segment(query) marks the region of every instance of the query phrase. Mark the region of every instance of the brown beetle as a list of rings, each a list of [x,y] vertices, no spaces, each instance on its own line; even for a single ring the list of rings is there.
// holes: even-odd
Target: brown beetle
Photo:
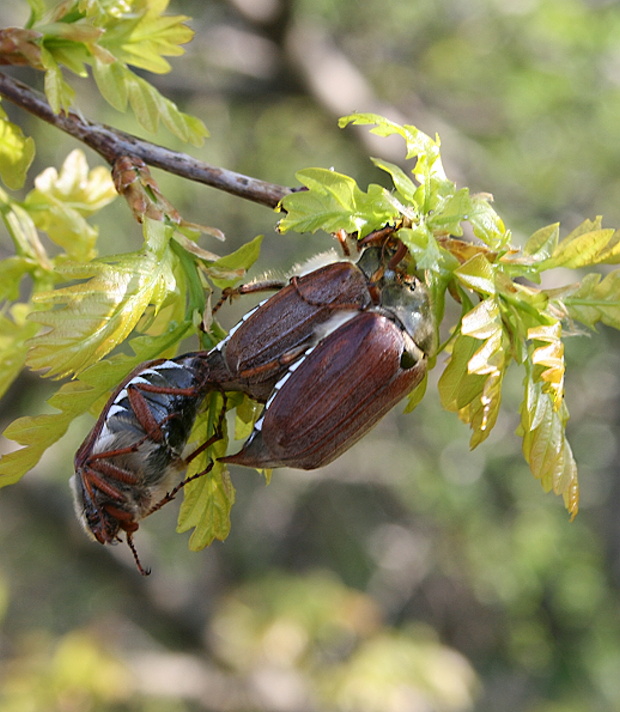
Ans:
[[[288,366],[302,355],[317,339],[322,327],[338,313],[356,312],[370,308],[373,303],[373,287],[367,275],[371,265],[375,270],[381,255],[377,248],[367,248],[357,264],[347,261],[337,261],[291,279],[289,283],[248,313],[213,350],[206,355],[211,376],[224,391],[241,390],[257,401],[264,402],[269,398],[276,383],[287,370]]]
[[[71,479],[76,512],[88,535],[103,544],[118,542],[121,530],[125,532],[140,571],[144,573],[130,538],[139,526],[138,521],[152,511],[177,482],[187,463],[182,456],[196,416],[209,386],[207,363],[200,353],[186,355],[173,359],[159,359],[142,364],[129,375],[111,396],[93,429],[75,456],[75,474]]]
[[[225,462],[259,468],[267,468],[287,466],[302,469],[318,468],[334,460],[362,437],[399,401],[421,382],[426,372],[428,353],[433,350],[434,330],[427,290],[417,279],[395,278],[381,289],[381,305],[362,312],[351,312],[348,319],[327,326],[327,335],[289,367],[287,374],[278,382],[253,433],[239,453],[221,459]]]

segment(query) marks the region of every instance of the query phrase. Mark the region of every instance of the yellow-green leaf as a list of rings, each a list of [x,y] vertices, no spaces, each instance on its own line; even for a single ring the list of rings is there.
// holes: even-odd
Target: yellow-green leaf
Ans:
[[[27,171],[31,164],[35,153],[35,145],[32,137],[26,137],[20,128],[15,124],[9,121],[4,111],[0,108],[0,176],[6,185],[13,190],[21,188],[25,180]]]
[[[579,502],[579,489],[577,475],[577,467],[569,444],[566,438],[565,427],[569,416],[564,402],[556,409],[551,395],[543,389],[543,382],[534,380],[532,370],[528,369],[525,397],[521,409],[521,423],[519,431],[523,438],[523,452],[533,474],[541,483],[545,491],[551,491],[563,497],[565,505],[572,518],[577,514]]]
[[[482,294],[489,295],[495,294],[496,290],[495,281],[495,267],[488,260],[484,254],[478,253],[454,271],[455,275],[463,285],[473,290]]]
[[[177,527],[178,533],[194,529],[190,537],[189,546],[191,550],[197,551],[212,543],[214,539],[223,540],[228,536],[230,529],[230,512],[235,500],[235,491],[230,479],[226,466],[216,460],[225,454],[227,441],[224,437],[191,462],[187,475],[192,476],[202,471],[206,473],[184,486],[184,499],[180,509]],[[219,410],[222,406],[221,396],[210,398],[211,409],[206,416],[198,419],[192,435],[192,441],[204,442],[213,434],[213,424],[219,416]],[[212,470],[205,472],[212,462]]]
[[[571,318],[582,323],[590,328],[594,328],[599,321],[616,329],[620,329],[620,270],[614,270],[602,279],[600,274],[593,273],[586,275],[579,288],[569,296],[560,301],[566,309]]]
[[[34,303],[40,308],[29,317],[47,329],[33,339],[27,362],[34,370],[45,370],[47,376],[58,377],[77,374],[106,355],[126,338],[135,327],[149,305],[157,312],[168,295],[177,288],[173,270],[173,254],[164,249],[160,250],[145,249],[141,251],[93,261],[87,264],[68,263],[59,268],[59,272],[65,279],[76,281],[75,284],[35,295]],[[148,235],[150,222],[146,220],[145,229]],[[169,235],[172,229],[160,227]]]

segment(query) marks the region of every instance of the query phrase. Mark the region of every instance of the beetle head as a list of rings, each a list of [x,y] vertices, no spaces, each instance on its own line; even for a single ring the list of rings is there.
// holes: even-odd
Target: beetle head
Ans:
[[[425,354],[430,355],[434,352],[436,345],[435,327],[428,290],[425,285],[413,277],[407,277],[400,280],[390,282],[384,285],[381,291],[381,307],[394,316],[414,342]]]

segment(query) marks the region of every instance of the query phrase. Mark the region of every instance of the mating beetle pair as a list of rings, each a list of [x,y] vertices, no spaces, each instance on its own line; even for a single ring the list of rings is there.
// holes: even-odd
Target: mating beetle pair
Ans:
[[[130,545],[139,520],[171,499],[170,488],[191,457],[184,460],[182,454],[201,403],[210,391],[241,391],[266,406],[251,436],[240,452],[221,460],[256,468],[287,466],[310,470],[328,463],[348,449],[424,378],[427,355],[432,349],[434,330],[427,291],[416,279],[393,269],[383,246],[365,248],[357,262],[336,261],[294,278],[245,316],[216,348],[166,361],[149,362],[133,372],[113,394],[93,430],[76,455],[76,473],[73,480],[77,512],[86,530],[102,543],[114,543],[123,529]],[[242,291],[256,291],[256,286]]]

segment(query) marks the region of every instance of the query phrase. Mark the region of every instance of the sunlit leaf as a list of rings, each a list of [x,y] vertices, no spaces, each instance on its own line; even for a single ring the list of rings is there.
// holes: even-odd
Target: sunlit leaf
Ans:
[[[255,262],[259,258],[263,237],[264,236],[260,235],[246,243],[234,252],[220,258],[209,266],[210,278],[214,285],[221,289],[232,286],[238,282],[238,278],[232,278],[228,279],[214,276],[220,272],[241,270],[245,273]]]
[[[212,469],[184,487],[184,498],[179,513],[177,532],[183,532],[194,529],[190,537],[189,548],[195,551],[200,550],[212,543],[215,539],[223,540],[228,536],[230,529],[230,512],[235,500],[235,493],[226,466],[216,459],[226,453],[226,438],[217,442],[192,461],[186,475],[191,476],[204,471],[213,463]],[[222,407],[220,396],[211,398],[212,407],[206,417],[199,418],[194,429],[191,441],[204,442],[213,434],[213,420],[218,418],[217,410]]]
[[[620,270],[616,270],[601,278],[600,274],[592,273],[585,276],[580,285],[571,295],[560,300],[571,318],[593,329],[599,321],[616,329],[620,329]]]
[[[371,158],[372,162],[378,167],[385,171],[391,176],[395,188],[402,198],[409,203],[413,203],[415,194],[417,187],[401,168],[395,164],[376,158]]]
[[[27,362],[34,370],[45,370],[47,376],[60,377],[79,373],[108,353],[131,333],[149,305],[153,306],[156,313],[168,295],[176,289],[176,282],[173,271],[173,255],[164,248],[172,229],[146,219],[144,225],[148,248],[142,251],[100,259],[86,264],[68,263],[58,268],[59,274],[66,280],[73,280],[75,284],[35,295],[34,302],[38,308],[31,316],[32,320],[48,329],[33,339]],[[157,240],[163,240],[164,246],[158,245]]]
[[[470,373],[468,365],[471,358],[481,346],[479,340],[459,334],[454,342],[450,359],[439,380],[438,387],[442,405],[446,410],[458,412],[467,406],[475,399],[481,397],[485,381],[485,376]]]
[[[455,275],[464,286],[482,294],[491,295],[496,294],[496,287],[495,283],[496,275],[496,268],[489,262],[484,254],[478,253],[454,271]]]
[[[45,231],[54,242],[64,248],[67,254],[75,260],[86,261],[92,258],[97,237],[97,230],[86,222],[86,218],[102,208],[116,198],[117,194],[107,168],[99,166],[89,171],[83,152],[76,149],[69,154],[59,173],[52,167],[45,169],[35,180],[35,189],[28,194],[24,203],[25,209],[29,212],[38,228]]]
[[[540,229],[533,234],[527,241],[523,248],[523,254],[537,262],[541,262],[549,258],[553,253],[557,246],[559,239],[559,222]]]
[[[555,409],[559,408],[563,402],[564,392],[564,374],[565,370],[564,359],[564,346],[561,339],[562,327],[558,321],[548,325],[542,325],[528,329],[528,339],[535,341],[542,341],[543,345],[536,347],[531,355],[531,360],[534,365],[542,367],[537,377],[543,384],[543,390],[550,394]]]
[[[412,173],[422,182],[429,174],[443,181],[446,177],[441,160],[439,138],[433,139],[412,125],[406,125],[402,126],[379,115],[370,113],[360,113],[342,117],[339,121],[339,127],[344,127],[351,123],[355,125],[375,125],[370,131],[381,136],[399,135],[405,140],[407,149],[406,158],[418,158]]]
[[[490,204],[491,196],[478,194],[471,196],[471,208],[465,219],[470,223],[477,238],[493,249],[498,249],[509,245],[511,234],[506,228],[503,221]]]
[[[8,120],[4,111],[0,107],[0,176],[6,185],[13,190],[21,188],[25,180],[27,171],[32,162],[35,152],[35,145],[32,137],[26,137],[20,127]]]
[[[396,217],[398,212],[384,189],[376,185],[370,185],[367,194],[361,190],[353,179],[345,175],[322,168],[309,168],[297,173],[296,178],[308,189],[289,194],[282,199],[282,206],[287,214],[279,223],[280,231],[314,232],[318,230],[333,232],[344,230],[351,233],[357,232],[362,236],[382,226]]]
[[[471,447],[475,447],[489,435],[496,422],[501,402],[501,390],[503,379],[510,359],[507,350],[507,341],[499,307],[496,300],[488,298],[463,317],[461,328],[463,335],[484,341],[467,362],[467,371],[470,376],[484,376],[484,383],[480,394],[459,411],[459,415],[463,421],[468,423],[472,429]]]
[[[577,513],[579,501],[579,490],[576,464],[569,444],[566,438],[565,427],[569,416],[564,402],[556,408],[552,395],[545,390],[544,383],[534,377],[532,369],[528,367],[525,384],[525,397],[521,407],[521,423],[519,431],[523,438],[523,452],[533,474],[541,483],[545,491],[551,491],[563,497],[565,506],[573,518]]]
[[[611,229],[601,229],[567,238],[559,243],[548,261],[549,267],[576,268],[595,264],[599,262],[602,255],[610,256],[607,248],[613,236],[615,231]]]

